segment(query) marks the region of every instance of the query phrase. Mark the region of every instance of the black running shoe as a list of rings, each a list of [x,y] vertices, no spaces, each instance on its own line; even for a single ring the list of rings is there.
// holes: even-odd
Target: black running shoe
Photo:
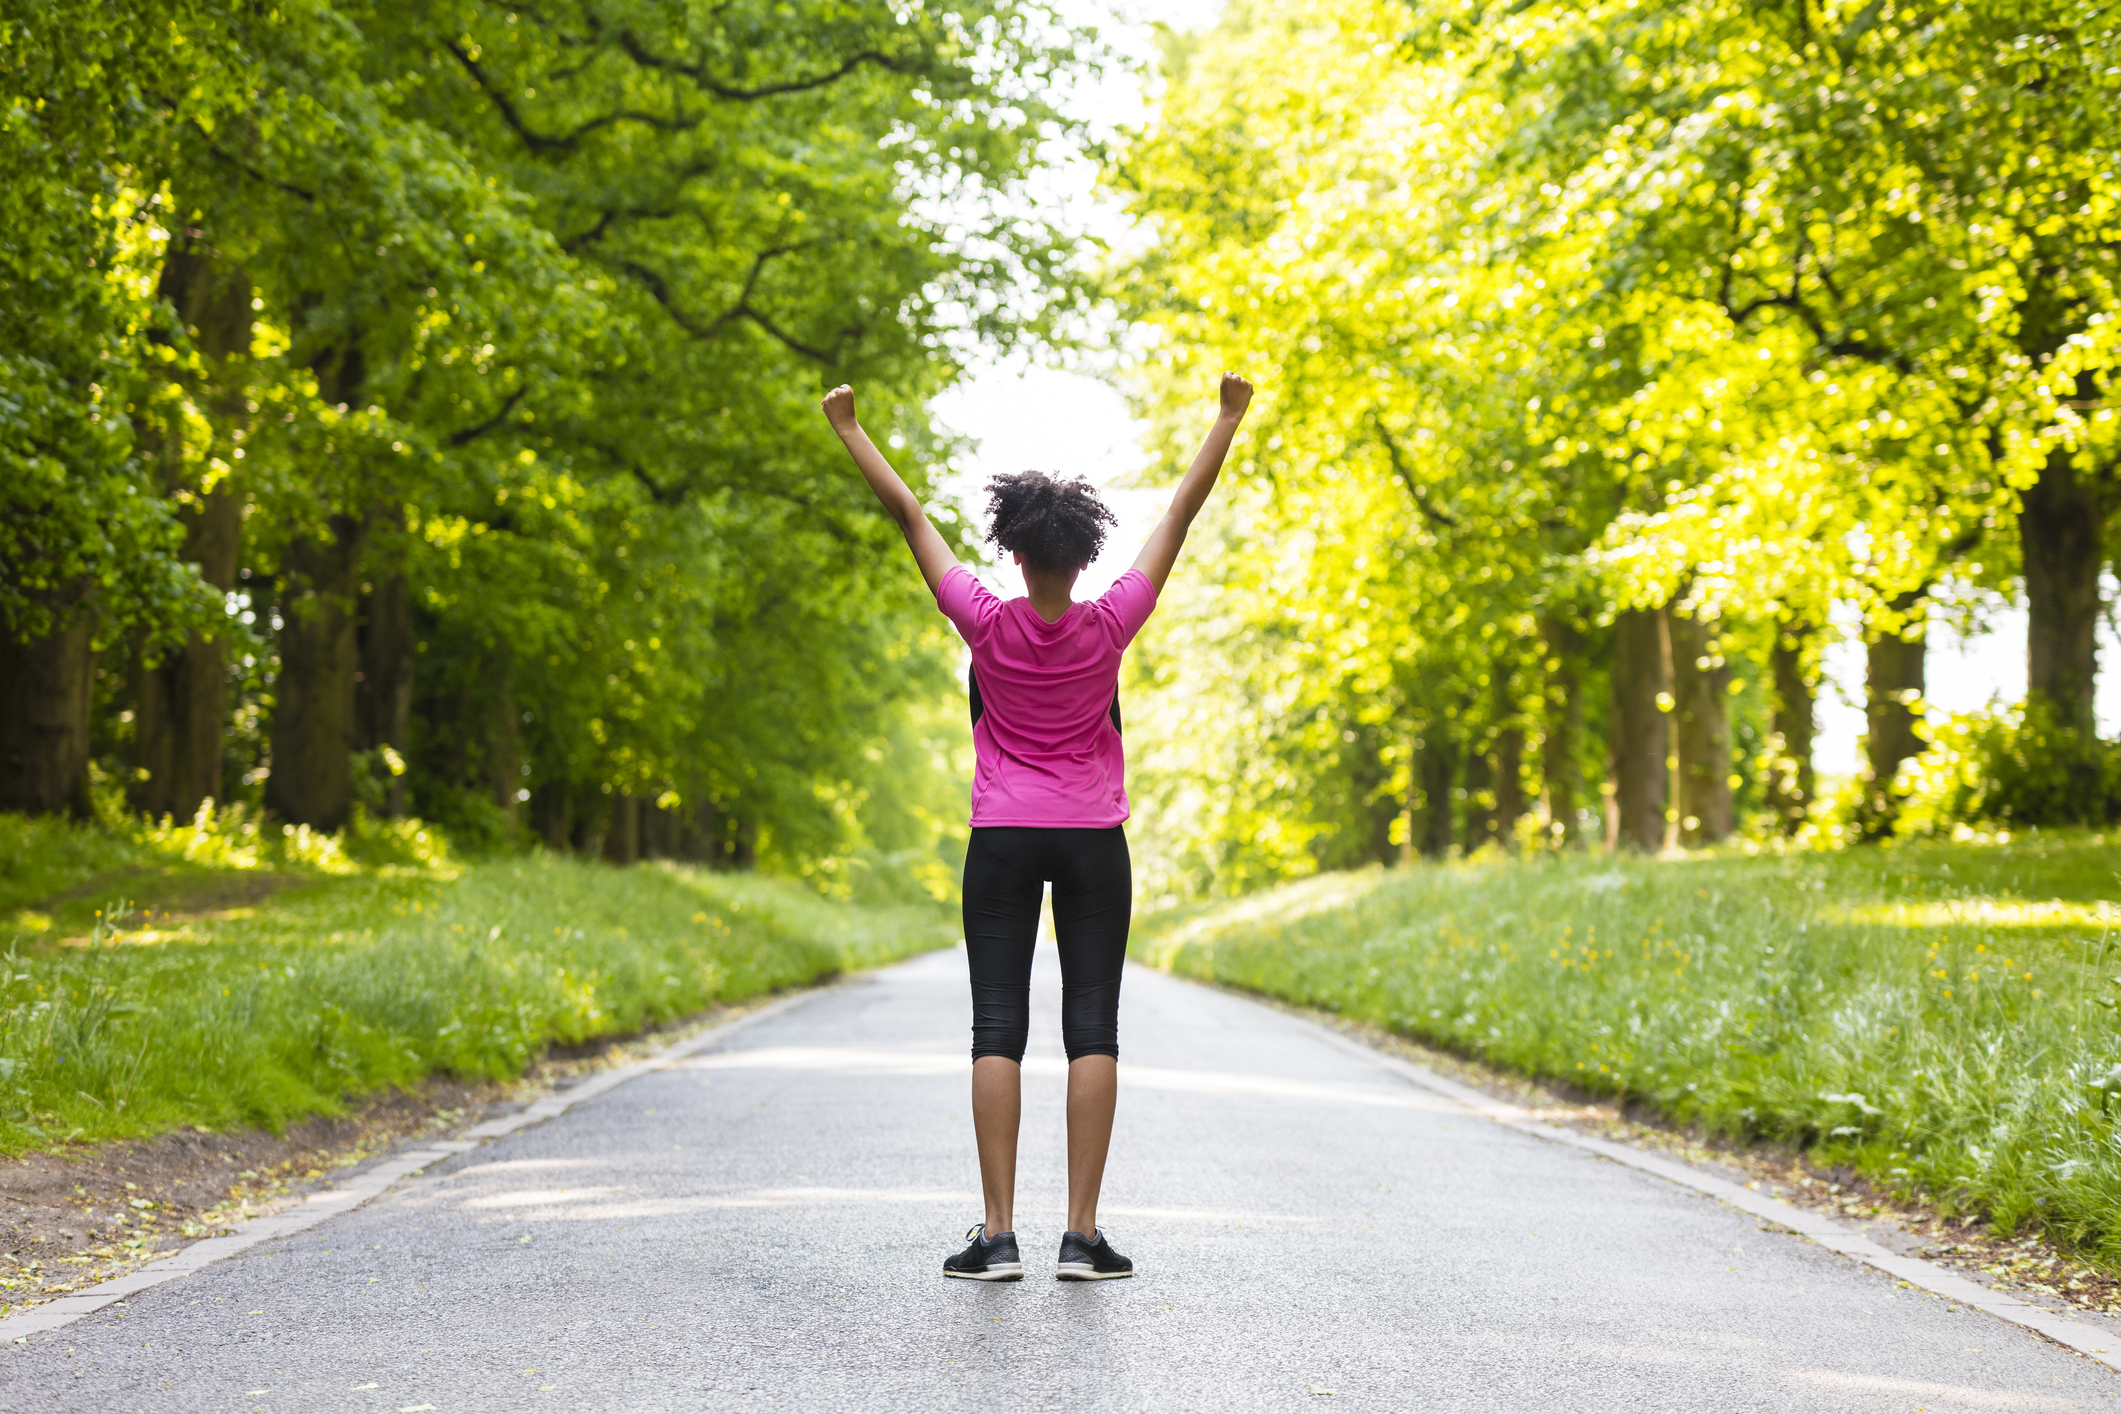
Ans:
[[[986,1281],[1010,1281],[1022,1279],[1023,1271],[1014,1232],[1006,1232],[988,1239],[981,1224],[970,1229],[966,1235],[970,1244],[963,1252],[947,1257],[943,1263],[944,1276]]]
[[[1057,1275],[1060,1280],[1079,1281],[1100,1280],[1131,1277],[1134,1273],[1132,1261],[1114,1251],[1100,1228],[1092,1239],[1072,1230],[1065,1233],[1061,1242]]]

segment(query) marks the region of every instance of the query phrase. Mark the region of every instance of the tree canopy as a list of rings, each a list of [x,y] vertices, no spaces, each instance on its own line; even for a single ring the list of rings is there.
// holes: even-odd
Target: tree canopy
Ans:
[[[1644,847],[1723,838],[1754,808],[1797,831],[1826,825],[1808,758],[1817,652],[1831,634],[1856,631],[1870,643],[1869,771],[1846,807],[1855,830],[1892,830],[1921,741],[1921,634],[1933,605],[1997,587],[2029,603],[2032,710],[2088,740],[2104,525],[2114,506],[2113,331],[2117,169],[2113,17],[2072,4],[1385,4],[1346,0],[1267,7],[1238,2],[1214,32],[1173,42],[1162,110],[1108,170],[1155,237],[1121,279],[1151,337],[1136,378],[1160,427],[1202,366],[1246,367],[1266,392],[1245,494],[1230,509],[1209,595],[1218,630],[1170,627],[1144,660],[1145,680],[1211,683],[1274,747],[1220,756],[1171,724],[1153,747],[1158,791],[1197,804],[1171,854],[1183,887],[1224,887],[1349,859],[1596,832]]]
[[[355,807],[416,811],[492,839],[518,831],[624,858],[644,847],[741,864],[766,851],[791,868],[828,867],[854,847],[907,848],[936,838],[936,764],[961,750],[961,732],[931,707],[955,664],[948,635],[896,564],[896,535],[843,473],[814,404],[822,387],[857,379],[892,440],[939,464],[951,453],[924,411],[974,339],[1007,347],[1077,296],[1072,237],[1006,211],[1022,178],[1073,128],[1042,96],[1095,49],[1037,5],[631,3],[227,6],[204,1],[79,13],[54,5],[19,6],[0,31],[6,347],[0,366],[0,632],[15,670],[4,806],[51,809],[82,798],[92,755],[151,813],[253,797],[289,822],[336,828]]]
[[[2116,495],[2117,21],[2078,0],[1310,0],[1232,3],[1213,31],[1170,37],[1156,118],[1104,155],[1145,239],[1093,280],[1081,244],[1026,199],[1025,178],[1082,135],[1051,99],[1103,52],[1041,4],[567,0],[555,4],[123,3],[90,16],[32,0],[0,28],[0,809],[86,810],[98,785],[152,816],[234,801],[328,830],[366,811],[420,813],[472,837],[833,873],[866,848],[928,850],[943,833],[964,740],[950,685],[957,651],[813,410],[818,391],[844,379],[917,478],[954,451],[926,410],[971,350],[1031,347],[1103,296],[1128,318],[1129,377],[1173,465],[1208,373],[1240,367],[1263,389],[1239,476],[1201,534],[1216,541],[1135,653],[1128,721],[1159,879],[1172,891],[1231,890],[1321,867],[1483,848],[1695,846],[1740,835],[1862,839],[1970,820],[2121,819],[2121,750],[2096,735],[2097,644]],[[1947,723],[1926,705],[1925,631],[2003,596],[2026,606],[2028,699],[2001,713]],[[1861,640],[1867,729],[1858,779],[1823,782],[1811,759],[1820,653]]]

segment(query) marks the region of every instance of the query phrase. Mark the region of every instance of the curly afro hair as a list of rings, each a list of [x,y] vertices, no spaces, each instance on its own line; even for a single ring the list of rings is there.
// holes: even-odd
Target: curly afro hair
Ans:
[[[1035,470],[995,476],[989,483],[989,541],[1005,551],[1021,555],[1025,566],[1042,572],[1082,570],[1095,560],[1116,517],[1085,479],[1060,480]]]

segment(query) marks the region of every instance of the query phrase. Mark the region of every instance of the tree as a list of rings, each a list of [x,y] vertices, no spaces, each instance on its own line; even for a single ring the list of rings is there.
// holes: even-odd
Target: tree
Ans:
[[[1519,642],[1552,606],[1610,619],[1617,834],[1647,849],[1664,842],[1667,692],[1674,712],[1682,838],[1709,844],[1735,826],[1738,800],[1762,791],[1782,829],[1802,829],[1812,804],[1810,667],[1839,605],[1856,608],[1872,657],[1869,816],[1889,829],[1900,763],[1918,748],[1921,627],[1939,585],[2024,583],[2035,616],[2036,690],[2084,714],[2098,551],[2110,411],[2101,406],[2109,318],[2112,22],[2080,6],[1546,3],[1497,9],[1320,1],[1275,9],[1233,5],[1216,32],[1174,48],[1163,111],[1113,168],[1157,236],[1127,276],[1135,308],[1161,332],[1139,367],[1145,403],[1161,416],[1195,362],[1243,362],[1273,395],[1258,470],[1307,494],[1265,514],[1317,540],[1335,515],[1363,519],[1368,544],[1392,537],[1431,574],[1429,598],[1372,594],[1348,566],[1314,562],[1308,592],[1358,601],[1347,634],[1391,644],[1412,694],[1371,708],[1447,725],[1475,746],[1470,791],[1496,769],[1478,748],[1506,715],[1464,684],[1496,677],[1493,631]],[[1366,464],[1366,421],[1397,451],[1373,472],[1402,482],[1426,533],[1407,534],[1351,495],[1323,508],[1315,460],[1334,456],[1341,481]],[[1542,769],[1569,796],[1571,670],[1549,641]]]
[[[877,783],[902,780],[923,698],[950,692],[947,640],[886,568],[898,553],[815,426],[814,387],[854,376],[894,410],[895,438],[937,465],[951,456],[921,411],[968,337],[1019,338],[1073,296],[1073,241],[1039,222],[1001,217],[1044,143],[1069,138],[1040,94],[1090,43],[1011,2],[930,12],[873,4],[635,6],[585,1],[531,13],[467,2],[434,10],[306,0],[272,9],[119,11],[105,30],[55,11],[33,13],[10,60],[9,165],[37,178],[21,189],[20,281],[0,296],[0,317],[25,334],[0,372],[10,515],[0,538],[9,654],[43,655],[9,687],[42,692],[53,711],[9,713],[8,728],[50,718],[74,745],[0,746],[59,766],[6,799],[49,810],[85,785],[87,651],[129,637],[136,668],[119,702],[136,806],[174,813],[227,786],[210,761],[217,716],[243,725],[242,776],[279,818],[333,829],[356,807],[437,812],[468,838],[506,839],[524,802],[550,839],[620,855],[668,847],[804,871],[914,829]],[[985,191],[996,214],[983,230],[954,231],[928,200],[940,190]],[[220,669],[231,634],[266,633]]]
[[[153,302],[123,276],[148,238],[129,171],[170,131],[142,92],[139,74],[163,74],[208,111],[224,96],[211,80],[211,48],[181,42],[193,8],[108,7],[86,23],[70,7],[26,3],[0,22],[0,235],[0,526],[0,794],[0,809],[85,809],[90,657],[97,643],[131,626],[165,637],[205,621],[209,602],[183,560],[182,531],[135,449],[132,397],[144,389],[139,342],[153,318]]]
[[[218,256],[203,232],[181,229],[169,234],[157,291],[168,324],[148,331],[170,385],[143,416],[142,449],[162,480],[161,491],[185,531],[181,554],[195,569],[205,589],[225,596],[236,587],[242,536],[242,500],[233,482],[249,404],[243,370],[252,350],[252,287],[245,272]],[[191,629],[180,644],[158,649],[151,634],[134,654],[132,695],[135,706],[132,803],[147,815],[191,818],[205,801],[221,793],[229,636],[224,615],[219,625]]]

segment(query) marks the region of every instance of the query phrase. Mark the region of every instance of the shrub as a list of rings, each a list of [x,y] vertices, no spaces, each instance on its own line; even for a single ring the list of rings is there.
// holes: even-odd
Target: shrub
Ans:
[[[1905,796],[1896,831],[1903,836],[1949,833],[1956,828],[2103,825],[2121,820],[2121,744],[2089,735],[2056,720],[2051,705],[2038,698],[1997,711],[1983,710],[1934,719],[1923,728],[1933,745],[1904,765],[1896,788]]]

